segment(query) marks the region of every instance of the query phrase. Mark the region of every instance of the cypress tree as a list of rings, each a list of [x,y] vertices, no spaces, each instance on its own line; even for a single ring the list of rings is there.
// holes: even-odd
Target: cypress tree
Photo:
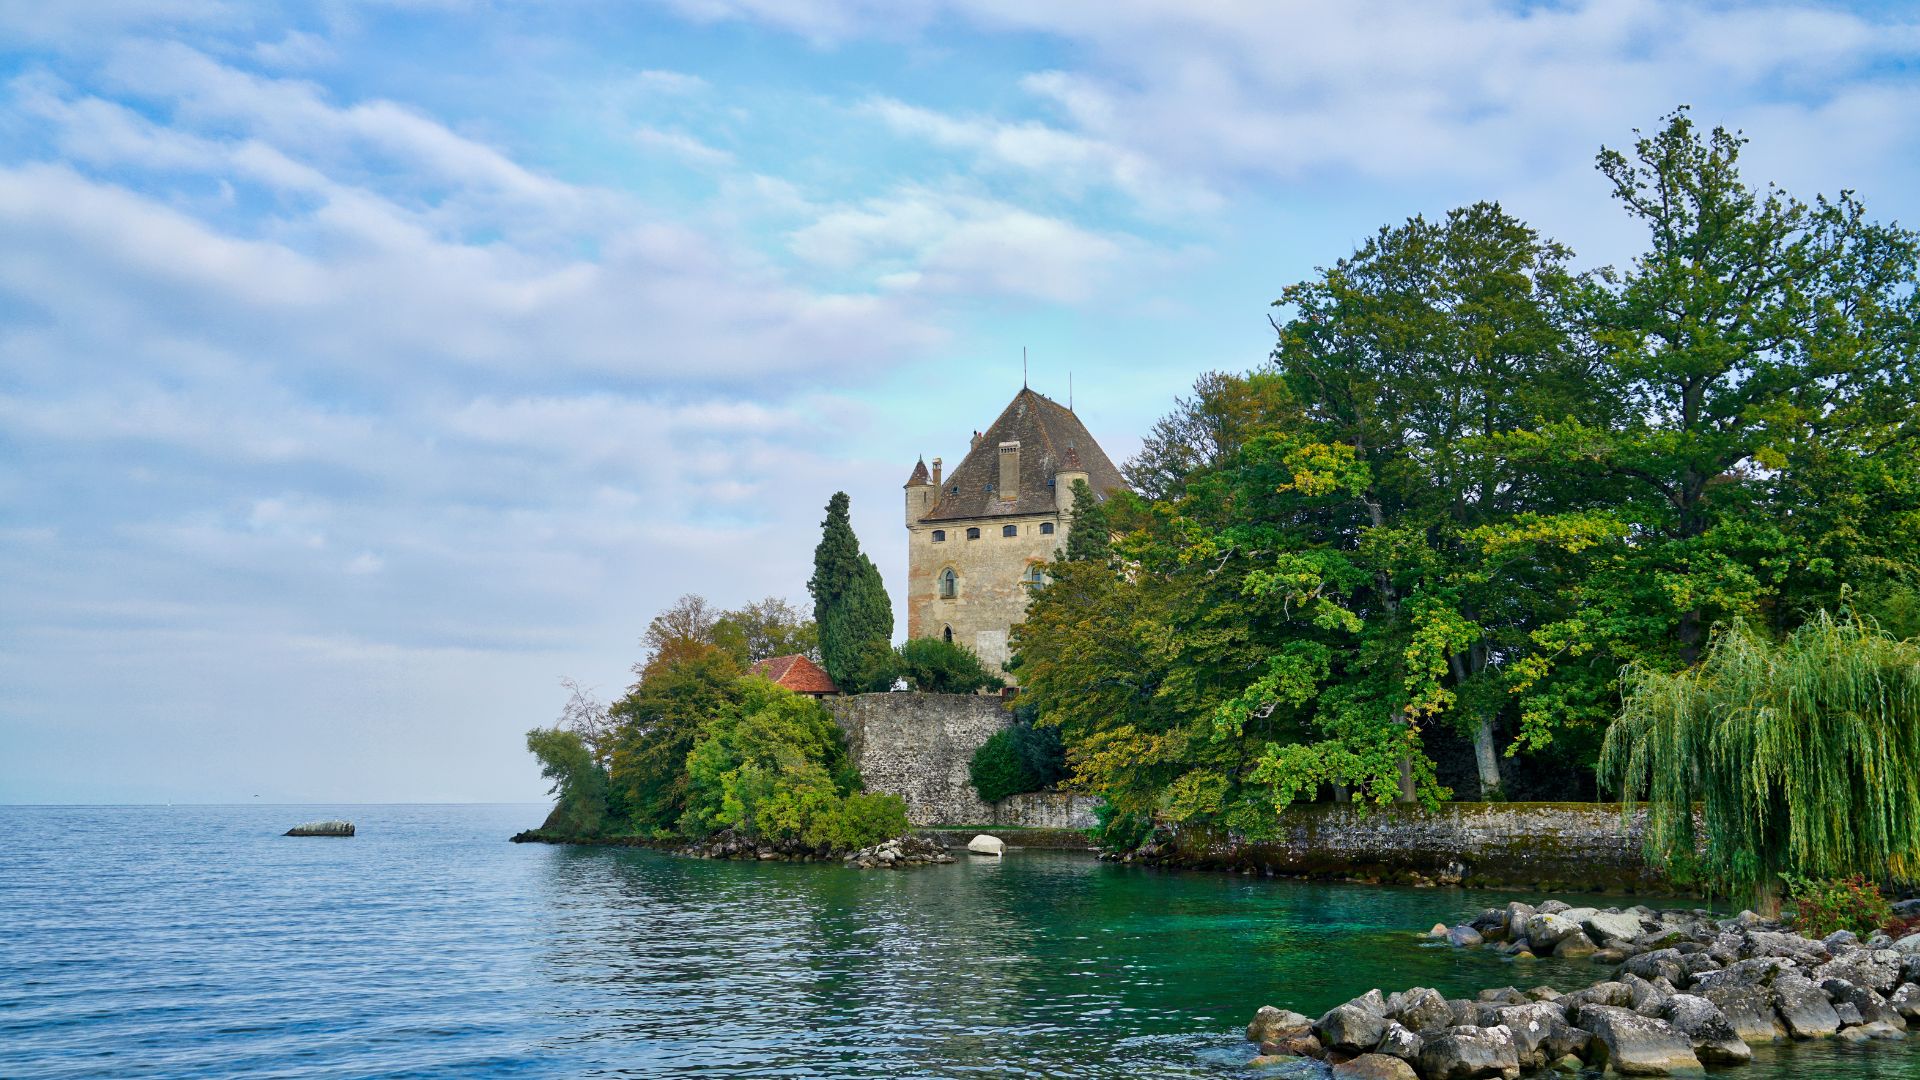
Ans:
[[[836,492],[829,502],[820,543],[816,548],[814,574],[807,584],[813,600],[823,666],[835,683],[849,691],[886,688],[878,683],[891,681],[891,669],[875,659],[889,654],[893,625],[891,604],[878,568],[861,551],[849,520],[849,498],[845,492]]]
[[[1075,480],[1073,486],[1072,516],[1064,558],[1068,562],[1091,561],[1106,563],[1111,555],[1111,525],[1103,505],[1098,501],[1089,485],[1083,480]]]

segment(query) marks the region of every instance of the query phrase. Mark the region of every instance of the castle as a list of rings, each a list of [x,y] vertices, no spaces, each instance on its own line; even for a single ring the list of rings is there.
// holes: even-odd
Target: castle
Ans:
[[[943,476],[941,458],[918,462],[904,487],[909,553],[908,638],[937,637],[970,647],[992,671],[1009,657],[1009,629],[1023,619],[1031,591],[1045,582],[1044,567],[1064,545],[1072,522],[1073,483],[1084,480],[1100,499],[1124,487],[1120,473],[1071,409],[1024,387],[985,432],[975,431],[969,452],[950,475]]]

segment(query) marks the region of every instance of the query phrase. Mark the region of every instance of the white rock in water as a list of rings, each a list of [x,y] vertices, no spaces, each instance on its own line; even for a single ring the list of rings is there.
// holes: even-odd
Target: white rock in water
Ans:
[[[980,834],[972,838],[968,844],[968,850],[973,853],[1000,856],[1004,855],[1006,844],[995,836]]]
[[[293,836],[349,837],[355,836],[355,826],[350,822],[339,819],[306,823],[295,827],[287,831],[284,835]]]

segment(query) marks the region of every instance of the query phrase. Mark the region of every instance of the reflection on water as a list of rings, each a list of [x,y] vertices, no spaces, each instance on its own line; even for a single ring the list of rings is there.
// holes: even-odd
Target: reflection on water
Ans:
[[[1080,856],[1034,852],[901,872],[852,872],[831,866],[687,861],[641,851],[509,845],[502,838],[541,814],[537,807],[0,808],[0,920],[18,932],[0,936],[0,1076],[398,1075],[1234,1076],[1250,1052],[1236,1030],[1262,1002],[1317,1012],[1369,988],[1432,985],[1453,996],[1491,985],[1585,984],[1591,965],[1508,961],[1493,953],[1431,946],[1417,930],[1507,899],[1503,894],[1313,885],[1111,866]],[[1820,1075],[1920,1078],[1919,1057],[1906,1046],[1785,1049],[1740,1075],[1758,1080]],[[360,823],[355,840],[292,840],[275,835],[290,822],[338,813]]]

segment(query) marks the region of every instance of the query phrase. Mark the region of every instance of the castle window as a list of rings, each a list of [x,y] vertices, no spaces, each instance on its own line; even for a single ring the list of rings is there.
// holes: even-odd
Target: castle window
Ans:
[[[966,538],[969,540],[976,540],[980,538],[981,532],[979,528],[975,527],[969,527],[966,531]]]
[[[1047,485],[1050,489],[1056,487],[1056,477],[1049,477],[1047,481]]]
[[[949,599],[957,597],[957,573],[950,567],[942,571],[938,579],[938,589],[940,597]]]
[[[984,492],[990,494],[994,492],[995,488],[993,483],[989,482],[984,485]]]
[[[1040,526],[1040,531],[1042,535],[1052,535],[1056,529],[1052,522],[1043,522]]]
[[[1019,534],[1019,529],[1017,525],[1010,524],[1002,527],[1002,537],[1015,537]]]
[[[1023,580],[1026,585],[1037,588],[1045,584],[1045,576],[1043,568],[1039,563],[1029,565]]]
[[[932,543],[944,542],[946,538],[945,534],[945,530],[937,530],[932,531]]]
[[[948,490],[949,494],[958,496],[960,493],[960,486],[957,484],[953,484]]]
[[[944,628],[943,633],[943,638],[946,643],[951,644],[953,643],[953,633],[950,626]]]

